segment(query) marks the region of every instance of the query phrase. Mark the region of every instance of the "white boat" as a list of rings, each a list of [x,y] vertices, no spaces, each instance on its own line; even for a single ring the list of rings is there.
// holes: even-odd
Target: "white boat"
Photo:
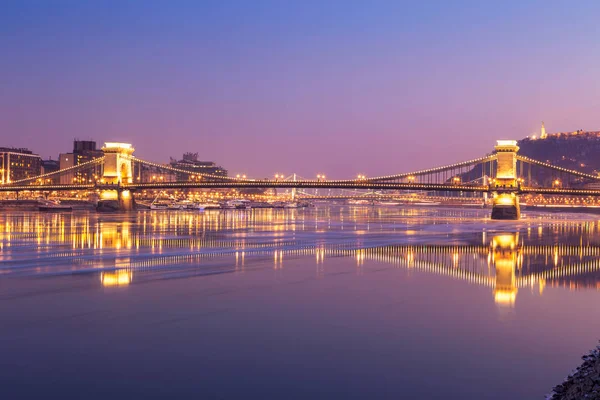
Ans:
[[[239,199],[241,200],[230,200],[225,203],[223,207],[223,208],[230,209],[249,209],[251,208],[251,204],[249,200]]]
[[[150,205],[150,210],[165,210],[168,208],[168,204],[164,203],[161,203],[157,202],[159,196],[156,196],[155,198]]]
[[[179,207],[180,210],[198,210],[203,209],[200,205],[199,203],[196,203],[189,200],[183,200],[176,203]]]
[[[67,205],[61,204],[60,201],[53,201],[47,200],[49,201],[44,201],[43,204],[38,206],[38,210],[40,211],[51,212],[55,212],[72,211],[72,207]]]
[[[174,202],[167,205],[167,207],[168,210],[181,210],[185,208],[186,207],[181,205],[181,204]]]
[[[390,201],[383,201],[376,203],[376,205],[383,206],[396,206],[400,205],[400,202]]]
[[[208,202],[204,203],[197,203],[197,208],[202,210],[215,209],[220,209],[221,207],[222,206],[218,203],[215,203]]]
[[[284,205],[284,208],[298,208],[298,203],[294,202],[289,202]]]
[[[362,199],[350,199],[349,201],[348,199],[348,204],[353,205],[369,205],[372,203],[368,200]]]

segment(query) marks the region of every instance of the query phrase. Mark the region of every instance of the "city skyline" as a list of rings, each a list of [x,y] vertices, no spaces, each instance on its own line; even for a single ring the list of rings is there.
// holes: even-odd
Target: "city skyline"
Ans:
[[[235,172],[259,177],[294,172],[307,176],[320,173],[343,178],[360,172],[372,176],[431,167],[430,158],[440,165],[488,153],[498,138],[519,139],[538,132],[543,119],[549,132],[599,129],[600,121],[593,111],[600,105],[595,95],[599,80],[592,69],[598,57],[588,49],[594,48],[594,18],[600,6],[590,1],[562,7],[542,2],[485,5],[464,1],[450,5],[439,2],[424,4],[381,2],[368,5],[336,1],[323,5],[312,4],[276,6],[272,1],[251,7],[241,2],[198,6],[190,3],[170,6],[144,2],[80,4],[76,2],[13,2],[3,12],[0,41],[9,57],[0,69],[5,78],[4,96],[0,96],[2,146],[27,147],[46,158],[64,152],[74,138],[131,142],[140,156],[161,162],[190,150]]]

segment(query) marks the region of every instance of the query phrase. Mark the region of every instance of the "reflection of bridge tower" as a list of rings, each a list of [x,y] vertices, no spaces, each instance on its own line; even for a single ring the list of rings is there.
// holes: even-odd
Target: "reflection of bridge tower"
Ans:
[[[118,187],[124,183],[133,183],[133,173],[132,156],[134,149],[131,144],[108,142],[101,148],[104,153],[104,169],[102,182],[113,187],[101,190],[101,196],[102,203],[99,203],[99,207],[115,210],[133,210],[133,201],[129,190],[122,190]]]
[[[495,180],[492,186],[493,196],[493,200],[492,219],[519,219],[520,215],[519,200],[517,195],[519,190],[517,178],[516,158],[519,148],[516,141],[510,140],[498,140],[495,147],[497,154],[497,168]]]
[[[517,248],[518,240],[515,234],[507,234],[493,237],[492,242],[492,252],[496,276],[494,295],[496,303],[503,305],[514,306],[517,291],[516,284],[516,278],[515,273],[518,261],[518,250]]]
[[[113,223],[115,222],[103,223],[100,226],[100,239],[99,243],[102,249],[114,249],[119,250],[123,248],[132,249],[132,239],[128,222],[121,223]],[[101,272],[100,279],[103,286],[121,286],[128,285],[132,279],[133,273],[130,267],[131,262],[129,257],[126,252],[124,257],[120,257],[117,251],[114,261],[114,265],[117,269],[112,271],[110,270]]]

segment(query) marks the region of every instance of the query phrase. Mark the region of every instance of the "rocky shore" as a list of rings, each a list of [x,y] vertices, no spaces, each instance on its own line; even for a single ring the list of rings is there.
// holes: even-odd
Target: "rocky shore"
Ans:
[[[600,345],[588,354],[581,358],[585,361],[570,375],[569,375],[563,383],[555,387],[552,392],[547,397],[548,400],[600,399]]]

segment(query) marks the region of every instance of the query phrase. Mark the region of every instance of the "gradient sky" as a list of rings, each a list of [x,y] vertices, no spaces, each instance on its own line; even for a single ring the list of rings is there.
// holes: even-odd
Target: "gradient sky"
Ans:
[[[198,151],[202,159],[213,160],[235,173],[261,177],[294,172],[309,178],[324,172],[330,177],[349,177],[361,172],[370,176],[402,172],[478,157],[490,151],[498,138],[518,139],[537,131],[543,119],[549,132],[580,129],[600,130],[600,37],[598,25],[599,1],[356,1],[352,0],[306,1],[122,1],[5,1],[0,6],[0,146],[25,146],[46,157],[70,150],[73,138],[133,142],[138,157],[162,163],[187,151]]]

